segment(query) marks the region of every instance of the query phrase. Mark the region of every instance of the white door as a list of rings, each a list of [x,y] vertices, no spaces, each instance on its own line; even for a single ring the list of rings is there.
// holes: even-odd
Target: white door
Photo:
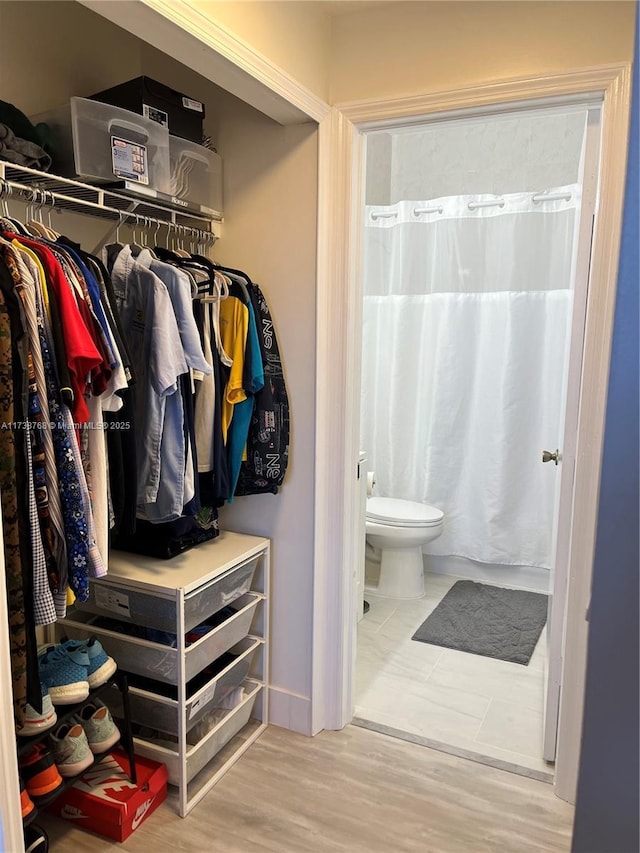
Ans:
[[[582,168],[583,174],[583,190],[581,214],[577,225],[574,281],[575,285],[572,322],[568,342],[568,356],[566,360],[565,393],[563,397],[563,412],[559,423],[564,423],[564,434],[558,437],[559,446],[541,448],[541,464],[545,461],[550,468],[549,475],[557,477],[550,584],[549,608],[547,626],[547,656],[546,660],[543,759],[549,762],[555,761],[560,697],[567,595],[573,486],[575,463],[580,384],[592,233],[598,188],[598,167],[601,107],[593,107],[588,113]],[[558,458],[542,458],[543,451],[556,454]]]

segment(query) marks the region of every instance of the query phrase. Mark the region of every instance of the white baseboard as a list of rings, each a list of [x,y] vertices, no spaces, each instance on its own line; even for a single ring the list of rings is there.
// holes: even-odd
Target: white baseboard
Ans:
[[[269,690],[269,723],[310,737],[312,733],[312,707],[310,698],[287,692],[271,686]]]
[[[471,580],[548,594],[550,590],[550,573],[548,569],[539,567],[487,564],[461,557],[428,555],[423,557],[426,572],[453,576]]]

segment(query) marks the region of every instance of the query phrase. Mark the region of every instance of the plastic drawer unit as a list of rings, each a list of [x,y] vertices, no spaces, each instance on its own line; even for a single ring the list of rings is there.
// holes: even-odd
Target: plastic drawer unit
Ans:
[[[46,122],[52,129],[55,142],[53,169],[60,174],[72,177],[76,176],[95,182],[109,182],[126,181],[139,187],[143,193],[145,189],[168,193],[170,187],[169,138],[168,130],[153,120],[121,108],[84,98],[73,97],[67,106],[32,117],[33,122]]]
[[[171,783],[178,786],[179,814],[184,817],[264,730],[268,722],[269,540],[225,531],[217,538],[167,561],[113,550],[110,556],[108,576],[91,582],[88,602],[70,608],[66,618],[58,622],[60,632],[77,639],[95,635],[131,681],[130,703],[133,722],[145,727],[135,740],[137,753],[167,762]],[[169,756],[158,754],[168,750]]]
[[[223,210],[222,189],[222,158],[214,151],[177,136],[169,135],[170,179],[170,193],[174,202],[206,209],[209,213],[222,215]]]

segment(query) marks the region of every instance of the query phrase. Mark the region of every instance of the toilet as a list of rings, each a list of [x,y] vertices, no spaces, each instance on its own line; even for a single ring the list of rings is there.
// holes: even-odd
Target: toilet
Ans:
[[[444,513],[435,507],[411,501],[393,498],[371,497],[366,500],[366,540],[369,545],[380,551],[381,557],[380,573],[378,586],[367,590],[381,596],[406,599],[419,598],[424,595],[424,584],[422,546],[440,536],[444,525]]]

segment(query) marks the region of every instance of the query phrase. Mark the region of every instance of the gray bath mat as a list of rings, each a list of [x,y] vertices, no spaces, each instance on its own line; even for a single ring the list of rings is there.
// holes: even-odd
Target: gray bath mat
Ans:
[[[546,622],[548,597],[544,594],[504,588],[463,580],[455,583],[435,609],[416,631],[411,639],[457,650],[527,665]]]

